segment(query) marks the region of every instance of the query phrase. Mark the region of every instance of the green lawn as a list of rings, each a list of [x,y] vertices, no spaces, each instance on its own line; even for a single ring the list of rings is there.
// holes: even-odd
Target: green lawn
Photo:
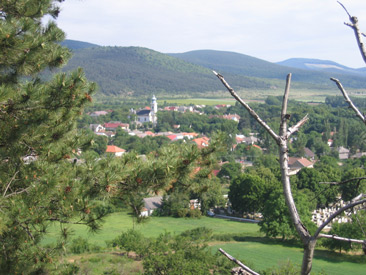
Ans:
[[[152,217],[146,223],[135,225],[135,228],[140,231],[147,237],[155,237],[166,231],[178,234],[186,230],[204,226],[213,230],[214,234],[218,235],[223,234],[229,234],[242,237],[233,242],[212,242],[211,245],[214,251],[220,248],[241,260],[257,271],[264,270],[273,267],[291,260],[293,264],[300,265],[302,260],[302,248],[287,243],[283,243],[265,238],[260,232],[257,224],[244,223],[213,218],[203,217],[200,219],[189,219],[165,217]],[[314,272],[323,272],[329,274],[366,274],[366,256],[353,255],[341,255],[337,253],[325,250],[318,249],[315,254],[313,268]],[[133,227],[132,219],[126,212],[121,213],[114,213],[107,217],[102,229],[98,234],[92,234],[88,232],[85,226],[77,225],[72,226],[73,234],[72,239],[81,236],[87,239],[90,243],[105,247],[105,241],[111,240],[123,232]],[[45,244],[55,241],[57,236],[57,228],[51,228],[47,238],[42,242]]]
[[[205,217],[198,219],[163,217],[152,217],[147,222],[140,224],[135,224],[135,229],[139,230],[147,237],[156,237],[165,231],[178,234],[186,230],[204,226],[213,230],[214,234],[244,234],[251,236],[260,236],[258,225],[254,224],[236,222],[220,219]],[[72,228],[73,234],[72,238],[76,238],[80,236],[87,239],[91,242],[100,246],[105,246],[105,241],[111,240],[122,233],[122,232],[132,228],[133,226],[132,218],[125,212],[121,212],[117,213],[114,213],[106,218],[101,231],[96,234],[90,233],[84,225],[73,225]],[[48,235],[43,242],[45,244],[55,241],[58,233],[57,227],[53,228],[51,227]]]
[[[286,263],[289,259],[294,264],[301,266],[303,252],[301,248],[279,244],[270,244],[263,242],[251,241],[228,243],[213,245],[214,250],[221,248],[227,252],[245,263],[253,269],[258,271],[267,269],[282,263]],[[359,274],[366,274],[366,261],[365,256],[360,256],[340,255],[337,253],[319,249],[315,251],[315,254],[313,262],[313,272],[323,272],[326,274],[334,275],[339,274],[350,274],[354,275]]]

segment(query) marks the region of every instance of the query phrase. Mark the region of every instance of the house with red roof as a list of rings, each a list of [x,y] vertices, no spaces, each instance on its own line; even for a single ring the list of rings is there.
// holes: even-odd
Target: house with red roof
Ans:
[[[123,149],[113,145],[108,145],[106,151],[106,153],[111,153],[115,155],[117,157],[119,157],[123,155],[123,154],[127,151]]]
[[[177,135],[173,134],[165,136],[170,139],[172,141],[176,140],[177,139]]]
[[[129,125],[128,123],[124,123],[116,121],[111,121],[113,122],[104,123],[104,127],[106,131],[116,131],[118,128],[119,127],[125,130],[128,130],[129,129]]]
[[[207,137],[200,137],[202,138],[197,138],[192,140],[197,144],[198,148],[200,148],[207,147],[209,144],[210,139]]]
[[[296,174],[303,168],[313,168],[314,162],[311,161],[303,157],[300,158],[296,157],[289,157],[288,164],[289,170],[289,174],[292,175]]]

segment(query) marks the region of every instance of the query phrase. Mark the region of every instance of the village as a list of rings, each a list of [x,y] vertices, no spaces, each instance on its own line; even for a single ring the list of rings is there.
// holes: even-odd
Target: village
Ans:
[[[97,124],[90,124],[89,128],[93,131],[95,135],[104,136],[110,139],[114,137],[118,129],[125,131],[128,135],[137,137],[141,139],[147,137],[157,137],[162,136],[167,138],[172,142],[190,142],[196,144],[198,148],[203,148],[208,146],[210,142],[210,137],[194,132],[184,132],[180,131],[180,125],[173,125],[176,131],[155,132],[151,130],[162,121],[158,121],[158,112],[195,113],[204,116],[214,117],[214,115],[208,115],[203,112],[204,105],[186,106],[167,106],[163,108],[158,108],[157,100],[154,95],[151,100],[151,106],[138,110],[131,109],[129,114],[134,115],[133,130],[130,129],[130,123],[118,121],[113,121]],[[288,161],[289,171],[289,175],[295,175],[302,169],[306,168],[311,169],[318,160],[315,154],[309,148],[305,147],[303,156],[299,157],[291,156]],[[258,133],[250,133],[246,136],[241,133],[236,133],[231,149],[233,152],[238,145],[244,145],[248,148],[252,147],[263,152],[267,150],[258,136]],[[311,220],[317,225],[321,224],[340,208],[350,202],[344,202],[339,195],[337,202],[332,203],[327,207],[320,208],[313,211]],[[343,160],[360,158],[366,155],[366,152],[358,152],[351,155],[350,150],[341,146],[333,148],[333,141],[331,138],[335,133],[330,131],[330,137],[327,141],[327,145],[336,153],[341,165]],[[162,196],[144,198],[144,206],[140,216],[150,216],[157,209],[161,207],[162,201]],[[215,212],[220,215],[224,215],[237,216],[236,211],[232,209],[227,193],[223,195],[226,201],[224,209],[222,206],[207,212],[213,217]],[[240,164],[242,172],[248,167],[253,166],[253,158],[243,156],[235,159],[235,162]],[[107,146],[105,153],[121,157],[127,150],[111,144]],[[357,208],[350,211],[346,212],[344,216],[335,218],[333,222],[340,223],[346,223],[350,221],[349,216],[357,212]],[[241,118],[238,114],[224,114],[215,116],[223,119],[233,121],[238,124]],[[102,110],[88,113],[89,117],[103,117],[114,110]],[[189,207],[192,209],[200,208],[200,202],[196,199],[191,199]],[[256,213],[250,216],[255,220],[246,219],[255,222],[261,221],[262,213]],[[228,108],[230,105],[219,104],[214,106],[215,109]],[[220,172],[220,169],[213,171],[215,176]],[[145,124],[150,124],[151,129],[146,129]],[[220,167],[226,163],[222,161],[219,164]],[[331,224],[325,228],[329,231]]]

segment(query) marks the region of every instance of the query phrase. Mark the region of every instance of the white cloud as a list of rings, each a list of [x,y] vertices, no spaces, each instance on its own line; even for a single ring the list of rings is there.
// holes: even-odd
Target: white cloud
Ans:
[[[333,0],[284,0],[280,1],[266,0],[173,0],[107,0],[103,1],[97,0],[68,0],[62,4],[63,10],[58,20],[58,24],[67,34],[67,38],[105,45],[131,46],[131,45],[148,47],[161,52],[180,52],[198,49],[211,49],[235,51],[272,61],[278,61],[293,57],[308,57],[333,60],[349,66],[363,66],[356,47],[351,29],[342,24],[348,19],[344,10]],[[358,16],[362,30],[366,30],[366,3],[362,0],[345,0],[341,2],[348,8],[350,14]]]

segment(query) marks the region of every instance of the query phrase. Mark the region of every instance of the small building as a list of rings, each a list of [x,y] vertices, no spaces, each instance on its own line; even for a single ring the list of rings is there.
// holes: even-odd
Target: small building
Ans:
[[[92,131],[96,133],[100,132],[104,132],[105,131],[105,127],[104,127],[100,124],[90,124],[89,127]]]
[[[198,199],[192,199],[190,200],[190,204],[189,208],[192,210],[195,209],[199,209],[199,210],[201,209],[201,205]]]
[[[223,115],[222,117],[223,119],[232,120],[236,122],[239,122],[240,118],[240,116],[236,114],[232,115],[233,114],[229,114],[227,115]]]
[[[243,140],[243,142],[247,144],[248,145],[252,145],[258,142],[258,138],[254,136],[248,136],[250,137],[245,137]]]
[[[345,148],[342,146],[340,147],[338,147],[337,150],[339,157],[340,160],[344,160],[349,158],[349,151],[350,153],[349,149]]]
[[[207,137],[200,137],[202,138],[197,138],[192,140],[197,144],[198,148],[200,148],[207,147],[209,144],[210,139]]]
[[[108,145],[106,151],[106,153],[111,153],[115,155],[117,157],[119,157],[123,155],[123,154],[127,151],[123,149],[113,145]]]
[[[91,115],[89,116],[94,117],[103,116],[108,114],[110,112],[106,111],[95,111],[89,114]]]
[[[304,154],[306,158],[313,160],[315,159],[315,155],[309,148],[305,147],[304,150]]]
[[[289,171],[290,169],[289,174],[292,175],[296,174],[303,168],[313,168],[314,163],[309,160],[305,158],[289,157],[288,163]]]
[[[120,128],[125,130],[129,130],[129,125],[128,123],[124,123],[117,121],[110,121],[112,122],[104,123],[105,130],[108,131],[113,131],[115,132],[120,126]]]
[[[366,156],[366,152],[357,152],[357,153],[349,157],[352,158],[350,159],[360,158],[364,156]]]
[[[157,110],[158,112],[157,105],[157,100],[155,96],[156,95],[153,95],[151,103],[151,108],[149,107],[147,107],[141,110],[136,113],[137,117],[137,121],[141,123],[145,123],[150,122],[155,126],[157,123]]]
[[[147,217],[151,215],[154,211],[162,206],[162,201],[163,197],[159,196],[155,196],[157,197],[144,198],[143,200],[144,204],[143,210],[142,208],[141,216]]]

